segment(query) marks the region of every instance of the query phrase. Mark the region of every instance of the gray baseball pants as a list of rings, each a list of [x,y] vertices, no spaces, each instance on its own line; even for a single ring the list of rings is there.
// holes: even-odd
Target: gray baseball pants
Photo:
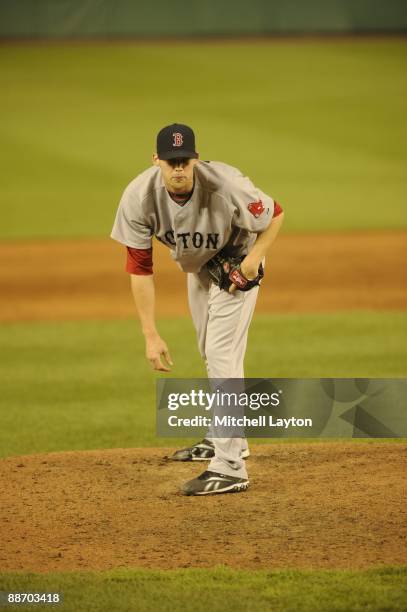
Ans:
[[[252,318],[258,294],[259,286],[245,292],[237,291],[233,294],[229,294],[212,283],[206,283],[201,281],[198,275],[188,272],[188,298],[193,322],[197,332],[199,351],[206,363],[208,378],[224,379],[235,378],[244,379],[244,372],[243,365],[247,342],[248,329]],[[247,448],[247,440],[243,438],[226,438],[212,437],[210,429],[206,437],[211,438],[215,446],[215,456],[210,462],[208,470],[243,478],[247,477],[245,462],[241,458],[241,451]]]

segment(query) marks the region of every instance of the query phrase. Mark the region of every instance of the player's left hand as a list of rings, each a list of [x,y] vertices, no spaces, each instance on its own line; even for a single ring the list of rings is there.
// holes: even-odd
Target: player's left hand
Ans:
[[[248,254],[242,261],[240,266],[240,270],[244,277],[249,280],[252,280],[256,278],[259,272],[260,262],[251,258]],[[235,284],[232,284],[229,289],[229,293],[234,293],[238,287]]]

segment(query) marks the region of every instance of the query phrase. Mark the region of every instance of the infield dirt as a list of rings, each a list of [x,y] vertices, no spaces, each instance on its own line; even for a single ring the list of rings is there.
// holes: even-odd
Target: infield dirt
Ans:
[[[407,563],[407,524],[404,483],[407,445],[381,442],[291,444],[253,445],[249,464],[251,487],[247,492],[204,497],[186,497],[178,493],[179,486],[205,469],[205,464],[167,462],[163,457],[170,449],[128,449],[59,453],[8,458],[0,460],[0,486],[2,491],[0,569],[44,572],[56,570],[103,569],[124,566],[159,568],[206,567],[222,564],[235,568],[364,568]]]
[[[407,231],[331,234],[281,235],[267,258],[266,273],[255,312],[329,312],[341,310],[405,310],[407,306],[407,289],[403,282],[407,257]],[[5,296],[0,315],[0,321],[124,318],[135,317],[135,310],[130,293],[128,273],[124,272],[125,260],[125,248],[110,240],[6,242],[0,243],[0,292]],[[176,316],[188,314],[185,276],[171,259],[168,249],[155,240],[154,251],[154,268],[158,316]]]

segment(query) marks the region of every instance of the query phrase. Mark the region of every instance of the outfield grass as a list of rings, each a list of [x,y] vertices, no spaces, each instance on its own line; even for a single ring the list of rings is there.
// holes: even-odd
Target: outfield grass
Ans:
[[[404,611],[407,605],[406,568],[383,568],[359,572],[344,571],[236,571],[222,567],[207,570],[188,570],[160,571],[125,569],[102,572],[32,574],[0,573],[0,590],[27,592],[60,592],[64,595],[63,612],[85,611],[90,612],[135,610],[139,612],[181,612],[235,611],[278,612],[313,612]],[[24,606],[25,610],[39,610],[38,606]]]
[[[0,326],[1,351],[8,358],[2,369],[0,456],[64,450],[167,445],[174,446],[174,440],[155,437],[155,377],[145,359],[143,340],[135,321],[97,321],[26,323]],[[246,377],[402,377],[407,375],[407,315],[403,313],[354,312],[324,315],[290,315],[256,316],[251,327],[246,362]],[[175,364],[171,378],[205,377],[205,370],[197,349],[191,321],[187,318],[160,321],[159,327],[170,348]]]
[[[285,230],[341,230],[406,227],[407,176],[404,170],[407,156],[407,41],[400,39],[352,39],[336,41],[281,40],[240,43],[160,43],[2,45],[0,60],[0,112],[3,120],[0,135],[2,221],[0,238],[103,236],[109,235],[118,199],[127,182],[149,164],[156,132],[161,126],[177,121],[193,124],[198,136],[198,148],[204,159],[219,159],[240,167],[264,190],[282,202],[287,211]]]

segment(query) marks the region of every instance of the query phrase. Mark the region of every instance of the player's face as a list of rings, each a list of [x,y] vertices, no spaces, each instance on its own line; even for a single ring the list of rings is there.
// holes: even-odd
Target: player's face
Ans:
[[[193,187],[193,175],[194,167],[198,160],[190,158],[176,158],[168,160],[161,160],[154,154],[153,160],[155,165],[159,166],[162,172],[164,182],[168,190],[175,193],[185,193],[191,191]]]

